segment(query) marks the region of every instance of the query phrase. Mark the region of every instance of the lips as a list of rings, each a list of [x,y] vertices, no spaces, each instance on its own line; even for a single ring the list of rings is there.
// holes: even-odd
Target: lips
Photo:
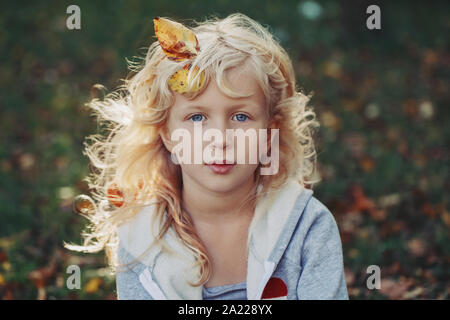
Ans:
[[[235,163],[234,161],[230,160],[216,160],[206,163],[208,165],[223,165],[225,164],[230,165],[234,165]]]
[[[219,174],[225,174],[229,172],[235,165],[236,164],[227,164],[219,163],[213,162],[215,163],[207,164],[207,165],[214,173]]]

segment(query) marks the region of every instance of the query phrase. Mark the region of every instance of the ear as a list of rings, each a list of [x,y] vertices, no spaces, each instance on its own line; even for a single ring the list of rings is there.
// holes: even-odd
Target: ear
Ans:
[[[274,119],[272,119],[269,124],[268,129],[267,136],[267,140],[266,142],[268,146],[268,153],[269,151],[270,153],[273,141],[273,140],[275,137],[275,132],[273,132],[273,134],[271,129],[278,129],[278,133],[276,134],[279,134],[280,127],[280,123],[278,120]]]
[[[166,126],[163,126],[160,131],[159,133],[164,145],[169,152],[171,152],[173,148],[173,145],[168,131]]]

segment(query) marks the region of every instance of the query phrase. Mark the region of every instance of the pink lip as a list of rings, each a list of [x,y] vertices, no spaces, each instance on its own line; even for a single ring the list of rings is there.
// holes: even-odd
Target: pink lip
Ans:
[[[225,174],[229,172],[235,165],[236,164],[222,164],[212,163],[214,164],[209,164],[207,165],[214,173],[219,174]]]

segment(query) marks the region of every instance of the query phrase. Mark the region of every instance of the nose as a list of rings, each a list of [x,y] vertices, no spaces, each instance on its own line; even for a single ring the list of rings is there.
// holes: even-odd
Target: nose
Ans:
[[[233,142],[233,135],[232,128],[229,128],[227,123],[225,120],[221,120],[216,122],[213,128],[214,128],[220,131],[222,139],[221,138],[222,141],[214,139],[213,140],[212,147],[215,149],[221,149],[225,150],[232,146]],[[227,128],[228,130],[230,132],[227,132]]]

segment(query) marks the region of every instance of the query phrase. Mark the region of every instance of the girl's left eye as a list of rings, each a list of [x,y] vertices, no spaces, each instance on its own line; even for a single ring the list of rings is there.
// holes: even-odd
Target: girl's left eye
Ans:
[[[248,116],[244,114],[239,114],[235,115],[235,116],[237,120],[237,121],[242,122],[243,122],[248,119]]]

